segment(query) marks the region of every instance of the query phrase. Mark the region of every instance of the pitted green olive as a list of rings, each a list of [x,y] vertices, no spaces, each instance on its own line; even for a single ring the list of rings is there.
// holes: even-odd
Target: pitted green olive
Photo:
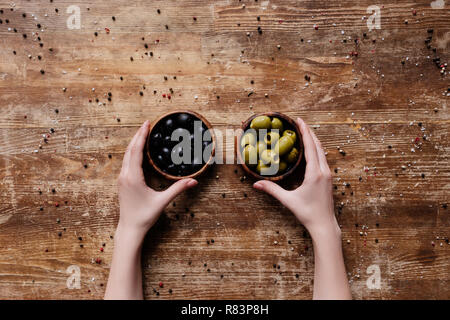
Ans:
[[[270,153],[271,160],[271,164],[277,164],[277,166],[280,162],[280,157],[278,153],[277,153],[273,150],[271,150]]]
[[[253,147],[256,143],[256,136],[252,133],[248,132],[243,135],[241,141],[241,147],[243,148],[247,146],[248,145],[252,145]]]
[[[281,133],[283,130],[283,122],[278,118],[274,117],[271,122],[271,128],[274,129],[278,129]]]
[[[264,142],[269,146],[273,146],[276,144],[280,137],[280,134],[276,131],[269,131],[264,138]]]
[[[262,141],[258,141],[256,145],[256,146],[258,153],[259,154],[260,154],[265,150],[267,149],[267,145],[266,143]]]
[[[243,153],[243,155],[245,163],[250,166],[253,166],[257,164],[258,155],[256,147],[252,145],[248,145],[244,148]]]
[[[257,117],[256,117],[251,121],[250,128],[258,130],[259,129],[270,129],[271,127],[271,121],[269,117],[267,116],[259,116]]]
[[[265,171],[263,170],[267,170],[269,169],[269,165],[268,167],[262,160],[259,160],[256,168],[256,171],[261,174]]]
[[[282,136],[278,141],[275,146],[274,150],[278,152],[280,156],[282,156],[290,152],[292,149],[294,145],[294,142],[290,136]]]
[[[272,159],[272,151],[268,149],[267,149],[263,151],[262,151],[260,155],[260,159],[262,162],[262,163],[266,165],[271,163]]]
[[[296,142],[296,135],[295,131],[291,130],[286,130],[283,132],[283,136],[287,136],[291,137],[294,143]]]
[[[285,157],[285,161],[286,159],[287,163],[289,163],[291,164],[296,162],[298,158],[299,154],[298,150],[294,147]]]
[[[287,164],[285,161],[281,160],[279,164],[279,171],[280,173],[284,172],[287,168],[288,165]]]

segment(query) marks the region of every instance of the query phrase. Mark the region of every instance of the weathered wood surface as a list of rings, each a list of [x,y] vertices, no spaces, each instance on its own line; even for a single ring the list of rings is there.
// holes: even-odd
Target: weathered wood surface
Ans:
[[[449,61],[450,31],[450,5],[432,8],[429,1],[254,1],[65,1],[16,1],[11,12],[11,1],[0,0],[0,110],[0,299],[90,299],[103,297],[113,248],[112,236],[118,219],[116,180],[125,148],[138,126],[146,119],[153,120],[166,111],[178,108],[190,108],[204,115],[217,129],[235,128],[253,112],[276,111],[303,118],[313,125],[327,152],[334,175],[336,213],[342,226],[345,260],[355,299],[450,299],[449,244],[450,221],[448,208],[450,176],[449,149],[448,74],[442,74],[432,61],[438,55],[443,63]],[[149,299],[214,298],[307,299],[312,297],[313,255],[310,238],[299,223],[274,200],[251,189],[251,180],[241,182],[242,170],[236,165],[217,165],[201,180],[198,189],[180,197],[167,209],[146,240],[143,252],[145,295]],[[375,3],[381,7],[381,29],[368,30],[366,8]],[[81,289],[68,289],[66,269],[73,264],[81,269]],[[70,4],[81,8],[81,29],[69,30],[66,23]],[[381,288],[367,287],[369,265],[380,267]],[[430,29],[434,29],[430,50],[424,42]],[[161,96],[173,89],[171,101]],[[227,150],[232,152],[232,141],[227,141]],[[305,75],[312,77],[307,87]],[[156,176],[151,184],[160,185]]]

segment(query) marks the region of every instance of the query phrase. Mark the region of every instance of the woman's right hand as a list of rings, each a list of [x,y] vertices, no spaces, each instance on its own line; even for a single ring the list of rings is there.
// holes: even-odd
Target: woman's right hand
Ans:
[[[334,212],[334,205],[332,193],[331,172],[327,162],[325,154],[318,139],[302,119],[298,118],[297,122],[301,132],[305,151],[306,165],[305,177],[302,185],[295,190],[289,191],[270,181],[261,180],[254,183],[254,188],[265,192],[277,199],[286,207],[291,210],[298,219],[307,229],[313,238],[322,234],[333,234],[340,237],[340,230]]]

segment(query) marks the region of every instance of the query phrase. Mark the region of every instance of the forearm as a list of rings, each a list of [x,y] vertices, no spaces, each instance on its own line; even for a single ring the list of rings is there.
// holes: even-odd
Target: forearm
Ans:
[[[143,299],[141,260],[141,251],[143,235],[136,235],[134,232],[124,229],[119,225],[116,231],[114,243],[115,243],[109,277],[105,295],[105,299],[121,300],[132,299],[137,300]]]
[[[346,272],[343,257],[341,241],[341,232],[337,224],[335,226],[314,230],[311,234],[313,240],[315,267],[314,284],[313,299],[318,300],[330,299],[337,300],[351,299],[351,294]]]

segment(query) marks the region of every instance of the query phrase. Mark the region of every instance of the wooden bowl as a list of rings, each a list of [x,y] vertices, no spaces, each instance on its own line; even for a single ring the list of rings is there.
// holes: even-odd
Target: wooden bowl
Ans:
[[[213,162],[216,148],[216,138],[211,124],[201,115],[193,111],[187,110],[176,110],[162,115],[155,120],[151,125],[147,139],[146,144],[146,152],[149,162],[154,169],[156,171],[160,174],[167,179],[172,180],[179,180],[187,178],[194,178],[204,173]],[[192,115],[202,121],[210,132],[211,132],[212,148],[211,156],[201,169],[189,175],[185,176],[175,176],[165,172],[160,169],[153,160],[150,153],[150,138],[153,130],[160,121],[168,116],[173,115],[180,113],[184,113]]]
[[[242,123],[241,130],[237,135],[235,141],[235,147],[238,161],[241,165],[246,173],[255,178],[261,180],[280,181],[287,177],[298,168],[303,156],[303,147],[302,136],[299,128],[296,122],[289,117],[283,114],[276,112],[266,112],[264,113],[256,114],[252,116],[248,119]],[[253,119],[259,116],[263,116],[263,115],[271,117],[277,117],[281,119],[285,122],[289,124],[295,131],[297,136],[297,140],[295,144],[299,152],[298,158],[296,162],[289,170],[282,174],[277,176],[266,176],[260,175],[256,172],[251,169],[246,165],[242,155],[240,144],[241,139],[246,130],[250,127],[250,124]]]

